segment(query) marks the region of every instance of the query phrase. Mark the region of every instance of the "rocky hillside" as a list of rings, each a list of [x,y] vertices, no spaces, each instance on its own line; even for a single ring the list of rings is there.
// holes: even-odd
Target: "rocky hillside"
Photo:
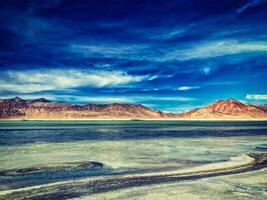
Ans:
[[[118,119],[116,118],[125,119],[149,119],[162,118],[168,115],[159,111],[150,109],[146,107],[141,105],[129,104],[98,104],[76,105],[69,104],[63,103],[51,102],[43,98],[31,100],[24,100],[18,97],[10,99],[5,99],[0,101],[0,118],[5,119],[85,119],[89,118],[100,119]]]
[[[267,118],[267,106],[265,105],[255,105],[241,102],[234,99],[230,99],[228,100],[220,100],[205,107],[192,110],[188,112],[180,114],[179,116],[180,118],[195,119],[254,119]]]
[[[0,100],[0,119],[267,119],[267,105],[256,105],[244,103],[233,99],[225,100],[220,100],[205,107],[192,110],[191,111],[179,114],[166,113],[148,108],[142,105],[132,104],[96,104],[78,105],[56,102],[51,102],[43,98],[28,100],[24,100],[18,97],[7,99]]]

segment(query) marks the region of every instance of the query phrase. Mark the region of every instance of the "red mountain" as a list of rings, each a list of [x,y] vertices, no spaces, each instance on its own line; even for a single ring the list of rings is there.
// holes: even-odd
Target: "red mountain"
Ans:
[[[267,119],[267,105],[257,105],[245,103],[233,99],[225,100],[220,100],[205,107],[196,109],[180,114],[166,113],[148,108],[142,105],[132,104],[98,104],[76,105],[59,102],[51,102],[43,98],[28,100],[24,100],[18,97],[0,100],[0,119],[204,119]]]
[[[153,119],[162,118],[167,115],[159,111],[150,109],[142,105],[130,104],[98,104],[76,105],[58,102],[51,102],[43,98],[31,100],[24,100],[18,97],[14,97],[16,98],[0,100],[0,119],[140,119]]]
[[[220,100],[205,107],[192,110],[188,112],[180,114],[181,119],[182,118],[195,119],[256,119],[267,118],[267,106],[263,105],[257,105],[245,103],[238,101],[234,99],[230,99],[226,100]]]

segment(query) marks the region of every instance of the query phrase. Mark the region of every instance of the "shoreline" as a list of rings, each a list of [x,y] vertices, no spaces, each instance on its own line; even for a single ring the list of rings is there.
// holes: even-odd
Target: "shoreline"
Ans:
[[[38,121],[129,121],[133,122],[146,121],[204,121],[202,122],[209,121],[230,121],[228,122],[235,121],[267,121],[267,118],[258,118],[252,119],[254,118],[240,119],[236,118],[222,119],[177,119],[173,118],[167,119],[162,118],[160,119],[152,119],[154,118],[148,119],[139,119],[121,118],[108,118],[110,119],[104,118],[90,118],[72,119],[64,119],[58,118],[60,119],[0,119],[0,122],[7,121],[19,121],[23,122]]]
[[[267,153],[252,153],[250,154],[245,154],[235,157],[230,158],[229,161],[205,165],[182,170],[178,170],[163,172],[159,172],[143,174],[139,174],[118,176],[119,175],[97,177],[93,178],[85,178],[79,179],[34,186],[12,190],[0,191],[0,199],[22,199],[27,197],[27,199],[43,198],[48,199],[67,199],[71,197],[77,197],[111,191],[139,186],[150,185],[173,182],[198,180],[205,178],[209,178],[227,175],[238,174],[262,169],[267,167]]]

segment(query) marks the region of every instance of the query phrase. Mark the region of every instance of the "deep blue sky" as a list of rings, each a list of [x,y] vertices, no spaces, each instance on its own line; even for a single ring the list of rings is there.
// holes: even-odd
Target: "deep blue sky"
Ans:
[[[29,98],[44,97],[51,100],[75,103],[140,103],[158,109],[177,112],[187,110],[197,106],[202,106],[215,100],[233,98],[252,103],[267,103],[267,0],[167,0],[111,0],[65,1],[61,0],[41,1],[34,0],[30,1],[8,1],[0,0],[0,98],[8,98],[14,96]]]

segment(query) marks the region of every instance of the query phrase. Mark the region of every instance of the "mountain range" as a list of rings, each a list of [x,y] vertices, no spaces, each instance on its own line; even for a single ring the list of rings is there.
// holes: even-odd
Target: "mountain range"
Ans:
[[[52,102],[46,99],[42,98],[25,100],[18,97],[16,97],[9,99],[0,99],[0,119],[23,119],[27,120],[34,119],[97,119],[179,119],[183,120],[190,119],[261,119],[267,119],[267,105],[258,105],[245,103],[234,99],[220,100],[201,108],[197,108],[187,112],[176,114],[178,113],[167,113],[152,109],[139,104],[94,104],[78,105],[59,102]]]

